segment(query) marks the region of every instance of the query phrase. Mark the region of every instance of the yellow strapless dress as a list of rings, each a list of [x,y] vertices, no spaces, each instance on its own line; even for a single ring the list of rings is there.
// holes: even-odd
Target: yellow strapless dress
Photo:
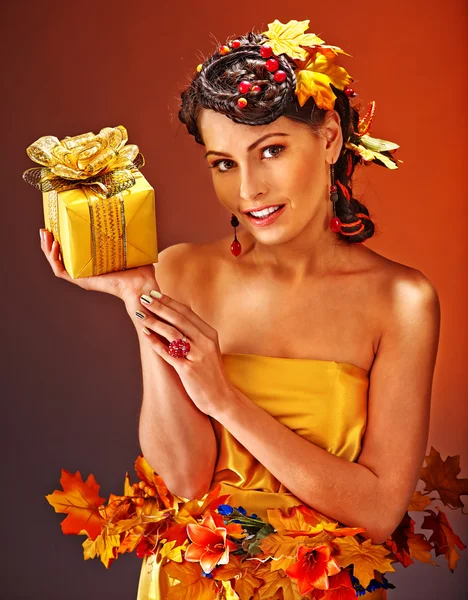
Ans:
[[[354,461],[358,459],[361,449],[361,441],[366,429],[369,373],[362,368],[346,363],[322,360],[273,357],[253,354],[232,354],[223,354],[223,364],[232,383],[254,402],[300,436],[338,456]],[[287,508],[304,503],[289,491],[225,428],[218,421],[211,419],[219,446],[219,453],[211,488],[221,483],[220,495],[231,494],[226,502],[232,505],[244,507],[248,514],[254,513],[267,520],[266,508]],[[164,572],[160,563],[152,556],[143,559],[136,600],[165,600],[169,586],[179,583]],[[383,600],[388,597],[384,588],[362,595],[363,600]]]

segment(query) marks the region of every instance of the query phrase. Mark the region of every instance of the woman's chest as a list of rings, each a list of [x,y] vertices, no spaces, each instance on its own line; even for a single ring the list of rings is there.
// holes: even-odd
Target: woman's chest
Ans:
[[[200,285],[192,307],[204,320],[217,330],[221,353],[243,353],[295,358],[307,358],[345,362],[370,370],[377,348],[383,319],[376,296],[368,287],[364,293],[357,280],[348,279],[321,281],[310,280],[299,286],[282,285],[277,282],[265,281],[258,278],[254,281],[225,278],[219,275]]]

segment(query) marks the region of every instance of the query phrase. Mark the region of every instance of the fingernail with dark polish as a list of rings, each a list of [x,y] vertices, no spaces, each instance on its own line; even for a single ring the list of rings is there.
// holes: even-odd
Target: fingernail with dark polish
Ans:
[[[146,318],[146,315],[138,311],[135,312],[135,313],[138,318],[142,319]]]

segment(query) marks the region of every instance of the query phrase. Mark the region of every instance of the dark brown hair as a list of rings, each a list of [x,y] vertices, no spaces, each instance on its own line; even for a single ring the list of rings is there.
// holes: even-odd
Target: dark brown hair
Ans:
[[[193,135],[197,143],[205,145],[197,121],[203,108],[214,110],[227,116],[235,122],[255,126],[271,123],[281,116],[301,121],[310,125],[314,134],[318,135],[327,111],[318,107],[311,96],[301,108],[295,93],[296,81],[294,70],[297,64],[285,54],[276,55],[280,69],[286,72],[287,78],[278,84],[265,66],[265,60],[260,54],[260,46],[270,39],[266,36],[252,31],[245,35],[236,37],[240,42],[240,47],[223,54],[218,50],[205,60],[200,71],[196,74],[188,87],[181,92],[181,107],[178,114],[180,121],[186,125],[189,134]],[[359,113],[350,103],[348,96],[341,90],[331,86],[336,96],[335,109],[340,116],[343,138],[343,147],[334,168],[335,179],[338,183],[338,199],[336,203],[336,214],[343,224],[358,223],[352,227],[344,227],[345,234],[340,230],[336,236],[349,243],[360,243],[374,235],[374,225],[365,206],[352,196],[352,177],[355,167],[360,161],[360,157],[344,146],[345,141],[354,141],[358,127]],[[241,81],[250,81],[261,86],[261,92],[248,95],[248,104],[243,109],[236,104],[239,97],[238,85]]]

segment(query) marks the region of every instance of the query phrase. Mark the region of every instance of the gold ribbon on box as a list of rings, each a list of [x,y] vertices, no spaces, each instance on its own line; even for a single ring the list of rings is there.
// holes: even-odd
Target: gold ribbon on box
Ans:
[[[31,159],[43,166],[27,169],[23,174],[24,180],[43,192],[48,192],[48,203],[50,226],[55,239],[60,243],[58,215],[58,193],[64,191],[81,187],[87,198],[90,216],[93,265],[93,274],[97,275],[110,271],[117,271],[126,269],[126,243],[124,205],[121,192],[135,185],[135,175],[146,162],[137,145],[131,144],[125,145],[129,138],[125,126],[120,125],[116,127],[104,127],[97,135],[91,132],[71,137],[67,136],[61,140],[54,136],[42,136],[25,150]]]

